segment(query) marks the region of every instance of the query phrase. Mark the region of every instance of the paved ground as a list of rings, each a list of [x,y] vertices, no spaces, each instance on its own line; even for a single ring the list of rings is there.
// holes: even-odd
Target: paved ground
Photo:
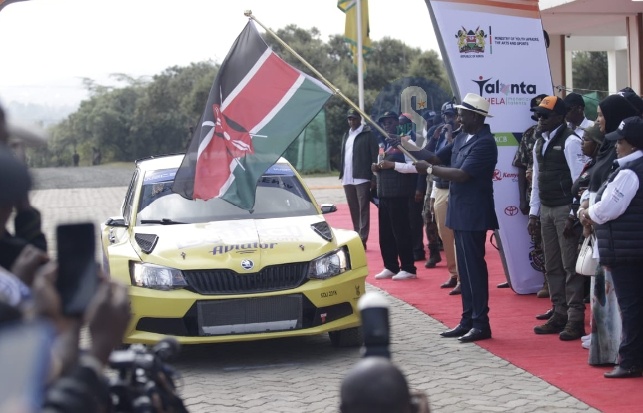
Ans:
[[[183,375],[182,393],[190,412],[338,412],[338,388],[342,378],[359,357],[358,349],[334,349],[326,336],[218,345],[185,346],[175,365]],[[545,412],[568,413],[597,411],[553,386],[501,359],[474,344],[462,344],[454,340],[441,339],[438,334],[445,326],[406,303],[384,293],[391,305],[392,342],[391,349],[394,360],[407,375],[411,387],[427,392],[433,413],[470,412]],[[33,171],[37,189],[31,194],[32,203],[41,209],[49,239],[53,241],[53,230],[58,223],[67,221],[92,220],[98,224],[109,216],[117,214],[133,168],[101,166],[82,168],[41,169]],[[319,202],[344,203],[343,193],[336,177],[306,179]]]

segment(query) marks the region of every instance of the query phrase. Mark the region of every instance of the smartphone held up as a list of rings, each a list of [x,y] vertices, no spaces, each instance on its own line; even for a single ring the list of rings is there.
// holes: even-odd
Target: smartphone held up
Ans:
[[[63,314],[70,316],[82,316],[93,297],[99,284],[98,267],[95,258],[95,227],[93,223],[74,223],[72,224],[62,224],[57,227],[58,276],[56,282],[56,289],[60,295],[63,307]]]

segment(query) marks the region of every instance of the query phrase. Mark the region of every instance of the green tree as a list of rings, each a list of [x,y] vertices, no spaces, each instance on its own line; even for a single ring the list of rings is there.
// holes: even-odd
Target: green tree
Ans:
[[[583,52],[579,51],[572,54],[572,74],[574,87],[574,91],[581,94],[586,94],[593,91],[597,91],[601,99],[608,95],[608,65],[606,52]]]
[[[191,129],[197,125],[220,65],[207,61],[193,63],[185,67],[172,66],[151,78],[136,78],[120,73],[111,76],[125,86],[119,87],[101,85],[90,79],[83,79],[90,96],[77,110],[51,129],[51,138],[47,147],[38,149],[29,155],[33,166],[71,165],[73,150],[78,149],[82,164],[90,164],[93,146],[101,149],[103,162],[128,161],[152,155],[185,151],[191,136]],[[426,52],[410,47],[395,39],[386,38],[372,44],[373,51],[365,59],[367,69],[364,80],[364,100],[367,114],[382,90],[397,79],[405,77],[423,77],[446,89],[447,85],[444,67],[436,52]],[[315,68],[328,81],[354,102],[358,101],[357,72],[341,35],[330,36],[325,42],[316,28],[305,30],[292,25],[277,31],[278,36]],[[347,127],[345,115],[349,105],[337,96],[333,96],[325,105],[327,138],[331,168],[336,170],[340,164],[341,139]],[[317,77],[311,70],[269,35],[264,35],[266,41],[281,58],[313,77]]]

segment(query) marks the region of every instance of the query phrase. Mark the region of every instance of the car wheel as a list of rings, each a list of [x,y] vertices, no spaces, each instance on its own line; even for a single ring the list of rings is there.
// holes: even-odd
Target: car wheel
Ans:
[[[331,343],[335,347],[354,347],[361,346],[363,342],[363,336],[361,327],[357,327],[353,328],[346,329],[342,330],[332,331],[328,332]]]

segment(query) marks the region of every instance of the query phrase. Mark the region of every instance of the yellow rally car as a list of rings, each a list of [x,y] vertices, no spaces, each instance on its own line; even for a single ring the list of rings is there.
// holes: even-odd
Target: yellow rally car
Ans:
[[[300,176],[286,160],[282,159],[268,169],[258,183],[254,211],[243,210],[221,199],[188,200],[171,191],[174,177],[184,155],[173,155],[139,160],[122,205],[122,216],[111,218],[101,226],[104,266],[114,279],[130,284],[132,319],[124,339],[126,343],[155,343],[168,334],[187,344],[241,341],[327,333],[334,346],[352,346],[361,344],[361,330],[357,302],[364,293],[367,268],[365,253],[360,239],[354,231],[331,228],[321,214],[336,211],[333,205],[319,206]]]

